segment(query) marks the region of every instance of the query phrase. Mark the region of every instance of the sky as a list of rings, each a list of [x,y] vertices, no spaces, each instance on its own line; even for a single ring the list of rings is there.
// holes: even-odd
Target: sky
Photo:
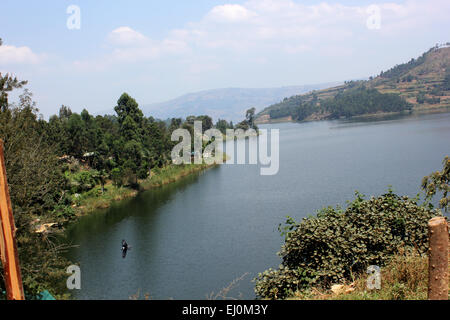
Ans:
[[[377,75],[383,70],[417,57],[436,44],[450,41],[450,0],[366,1],[342,1],[257,0],[237,1],[199,0],[169,0],[161,1],[127,0],[95,0],[39,0],[0,0],[0,36],[4,42],[0,49],[0,73],[14,73],[20,79],[29,81],[27,88],[32,92],[40,112],[46,117],[56,113],[63,104],[79,113],[85,107],[92,113],[112,110],[121,94],[126,91],[142,105],[169,100],[186,93],[210,89],[234,87],[257,88],[313,84],[364,78]]]

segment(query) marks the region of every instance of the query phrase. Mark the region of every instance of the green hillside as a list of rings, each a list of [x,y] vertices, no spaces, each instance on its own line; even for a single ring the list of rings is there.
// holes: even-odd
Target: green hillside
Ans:
[[[347,82],[343,85],[289,97],[278,103],[267,107],[257,115],[257,123],[263,123],[289,121],[303,121],[329,119],[394,112],[412,111],[446,108],[450,107],[450,43],[445,45],[435,46],[416,59],[412,59],[406,63],[397,65],[390,69],[382,72],[377,77],[367,80]]]

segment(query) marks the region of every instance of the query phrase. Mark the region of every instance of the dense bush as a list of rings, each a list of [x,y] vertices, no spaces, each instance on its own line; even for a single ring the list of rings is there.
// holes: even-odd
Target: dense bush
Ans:
[[[255,291],[258,296],[262,298],[277,299],[284,298],[291,295],[298,290],[305,289],[316,281],[317,275],[313,270],[301,269],[302,268],[292,269],[280,264],[279,269],[275,270],[271,268],[258,275],[256,282]]]
[[[305,218],[298,224],[289,219],[286,228],[286,240],[279,254],[282,258],[282,264],[278,270],[269,270],[259,274],[256,280],[255,292],[259,297],[273,299],[284,298],[297,290],[312,284],[323,287],[328,287],[333,283],[351,279],[353,275],[364,272],[369,265],[384,266],[401,247],[414,247],[421,253],[426,252],[428,243],[427,226],[427,220],[442,213],[429,207],[418,205],[417,200],[406,197],[399,197],[390,190],[387,194],[366,200],[357,192],[356,199],[350,203],[345,211],[340,208],[325,208],[318,212],[317,216]]]
[[[69,181],[70,188],[70,192],[73,194],[85,192],[90,190],[95,187],[98,183],[99,175],[98,171],[94,170],[90,170],[86,171],[80,171],[75,173],[65,172],[66,177]]]

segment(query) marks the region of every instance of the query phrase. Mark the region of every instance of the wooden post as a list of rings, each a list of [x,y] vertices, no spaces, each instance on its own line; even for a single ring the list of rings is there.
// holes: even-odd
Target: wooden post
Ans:
[[[12,300],[24,300],[24,295],[20,269],[15,235],[16,229],[14,224],[14,220],[7,182],[6,171],[6,167],[3,148],[3,142],[0,138],[0,256],[3,266],[5,282],[7,294],[7,299]]]
[[[448,300],[448,289],[449,283],[448,279],[449,275],[448,273],[449,243],[448,225],[445,217],[435,217],[428,221],[429,237],[429,272],[428,295],[428,300]]]

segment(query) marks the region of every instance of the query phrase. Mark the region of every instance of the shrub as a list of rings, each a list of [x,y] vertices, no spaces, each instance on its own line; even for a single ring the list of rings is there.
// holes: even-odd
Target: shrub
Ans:
[[[70,218],[74,217],[75,213],[74,209],[72,207],[65,205],[57,205],[53,211],[53,215],[54,213],[57,217]]]
[[[283,298],[294,295],[294,293],[306,288],[315,282],[317,276],[310,270],[304,270],[300,268],[293,270],[280,265],[279,269],[275,270],[271,269],[271,268],[258,275],[258,281],[256,281],[255,292],[261,297],[273,299]]]
[[[421,206],[416,203],[416,199],[411,199],[407,197],[399,197],[390,190],[387,194],[367,200],[357,192],[355,200],[349,204],[345,211],[338,207],[334,208],[330,207],[320,210],[316,217],[304,218],[302,222],[298,224],[289,219],[290,223],[285,229],[289,230],[286,234],[286,240],[279,253],[283,260],[280,269],[259,274],[256,280],[255,292],[259,297],[274,299],[287,297],[293,283],[303,286],[310,284],[323,287],[328,287],[333,283],[352,279],[353,274],[364,272],[369,265],[384,266],[395,253],[402,247],[414,247],[418,252],[423,253],[427,251],[428,245],[427,223],[429,219],[442,213],[429,207]],[[301,274],[293,270],[302,270]]]
[[[66,177],[69,181],[70,185],[70,191],[72,194],[85,192],[90,190],[95,187],[99,179],[99,175],[98,171],[94,170],[90,170],[88,171],[81,171],[73,174],[69,172],[66,172]]]

